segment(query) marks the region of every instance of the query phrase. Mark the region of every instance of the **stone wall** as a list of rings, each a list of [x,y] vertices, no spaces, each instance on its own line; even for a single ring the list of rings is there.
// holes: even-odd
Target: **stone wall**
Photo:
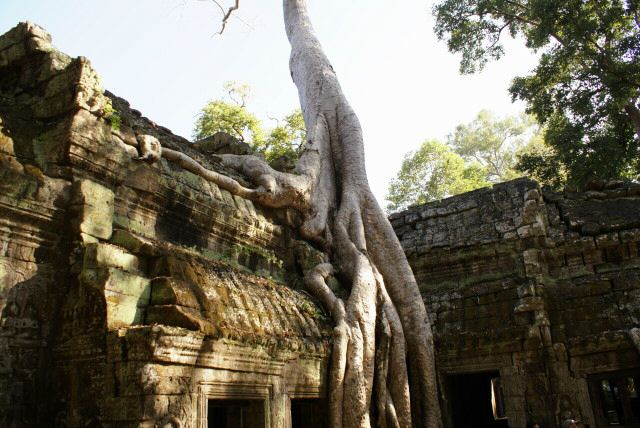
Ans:
[[[502,379],[509,426],[524,427],[528,419],[542,422],[543,426],[555,426],[566,417],[578,418],[592,427],[599,426],[595,418],[587,380],[589,375],[625,369],[640,369],[640,349],[633,347],[632,332],[640,323],[640,214],[640,185],[619,183],[592,184],[593,190],[580,193],[542,191],[535,181],[521,179],[417,207],[392,215],[391,220],[411,263],[435,326],[435,338],[445,406],[449,406],[446,379],[451,375],[496,370]]]
[[[323,397],[324,375],[331,331],[326,315],[307,296],[297,290],[304,268],[320,254],[295,237],[296,214],[285,211],[263,210],[164,160],[151,165],[139,159],[138,141],[145,136],[157,137],[163,146],[184,152],[208,167],[231,175],[189,142],[142,116],[123,100],[103,90],[87,59],[69,57],[53,49],[49,35],[33,24],[20,24],[0,38],[0,426],[6,427],[206,427],[208,399],[254,399],[262,403],[271,427],[288,426],[290,399]]]

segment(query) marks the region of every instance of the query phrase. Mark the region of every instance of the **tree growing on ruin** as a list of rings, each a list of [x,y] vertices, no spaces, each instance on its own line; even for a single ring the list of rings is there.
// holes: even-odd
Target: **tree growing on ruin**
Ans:
[[[201,109],[196,118],[193,133],[194,140],[203,140],[219,132],[227,134],[244,143],[248,143],[257,154],[262,154],[267,161],[286,167],[293,165],[298,158],[306,137],[306,131],[301,110],[297,108],[280,120],[276,118],[270,118],[278,123],[273,129],[266,129],[260,119],[248,109],[248,102],[251,96],[251,88],[247,85],[232,81],[224,83],[224,88],[227,94],[225,98],[211,100]]]
[[[335,72],[313,31],[304,0],[283,0],[286,33],[291,45],[290,72],[298,91],[306,130],[306,142],[293,173],[275,171],[262,159],[254,156],[220,155],[221,164],[244,174],[254,185],[247,188],[232,178],[204,168],[191,158],[177,151],[147,145],[146,159],[152,160],[162,156],[238,195],[269,207],[290,207],[300,212],[304,220],[300,228],[300,234],[325,252],[327,260],[306,273],[305,284],[331,314],[335,323],[333,347],[329,370],[328,389],[331,427],[423,427],[436,428],[442,426],[438,399],[433,340],[430,322],[415,279],[395,233],[369,187],[365,169],[362,131],[357,117],[344,96]],[[339,299],[326,284],[332,274],[350,290],[347,300]],[[238,0],[224,15],[223,29],[231,13],[240,5]]]
[[[434,8],[437,36],[447,42],[450,51],[461,54],[460,72],[472,73],[483,68],[488,61],[500,58],[504,53],[502,38],[507,34],[524,40],[526,46],[541,54],[539,64],[530,75],[515,78],[510,89],[513,98],[524,100],[528,105],[527,111],[535,116],[545,129],[545,140],[552,149],[545,157],[531,157],[523,165],[532,170],[544,169],[543,161],[550,161],[567,169],[570,181],[579,184],[596,177],[605,178],[637,176],[640,137],[640,35],[639,2],[635,0],[441,0]]]
[[[264,144],[264,133],[259,119],[247,109],[247,102],[250,96],[250,89],[248,85],[235,82],[227,82],[223,85],[229,99],[216,99],[209,102],[201,109],[197,116],[193,134],[194,140],[200,140],[213,135],[218,132],[224,132],[243,142],[247,142],[257,146]]]

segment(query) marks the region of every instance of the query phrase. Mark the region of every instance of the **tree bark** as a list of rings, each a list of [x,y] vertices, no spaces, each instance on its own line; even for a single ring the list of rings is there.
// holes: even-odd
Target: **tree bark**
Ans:
[[[430,322],[410,266],[392,228],[369,188],[365,169],[362,131],[357,117],[344,96],[335,73],[312,29],[303,0],[284,0],[285,27],[292,47],[290,65],[292,77],[298,89],[301,106],[309,134],[309,143],[305,150],[316,150],[321,153],[319,171],[310,189],[310,208],[306,225],[307,236],[323,243],[341,277],[351,279],[351,293],[344,306],[345,313],[335,317],[337,346],[334,350],[330,382],[332,420],[335,427],[371,427],[372,392],[376,386],[377,426],[409,426],[440,427],[441,421],[437,390],[434,350]],[[406,364],[408,351],[411,378],[409,383]],[[374,385],[374,366],[378,367],[378,377]],[[376,338],[376,320],[378,316],[380,327]]]
[[[640,138],[640,111],[636,105],[632,102],[624,107],[627,114],[628,114],[633,125],[637,136]]]

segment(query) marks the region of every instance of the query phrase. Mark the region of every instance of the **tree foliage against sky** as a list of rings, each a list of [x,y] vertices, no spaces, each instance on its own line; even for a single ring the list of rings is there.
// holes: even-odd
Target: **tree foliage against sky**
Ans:
[[[282,158],[296,161],[301,151],[306,138],[306,132],[303,115],[301,109],[297,109],[280,120],[275,128],[271,129],[262,149],[268,159],[274,159]]]
[[[527,141],[536,130],[535,122],[527,115],[509,116],[502,118],[497,117],[490,111],[482,110],[471,123],[459,125],[449,140],[456,153],[468,161],[476,161],[485,168],[487,181],[494,182],[506,181],[518,176],[514,169],[517,151],[526,145]]]
[[[515,78],[510,89],[513,98],[527,101],[528,109],[545,128],[545,140],[551,149],[545,156],[530,157],[519,165],[532,173],[545,168],[544,161],[567,169],[569,181],[579,185],[593,178],[637,177],[640,129],[640,21],[637,0],[443,0],[433,8],[436,19],[435,31],[439,38],[447,41],[450,51],[461,54],[460,72],[472,73],[482,69],[488,61],[500,58],[505,52],[500,40],[506,34],[523,39],[528,47],[541,53],[539,64],[529,76]]]
[[[251,143],[258,146],[264,143],[264,132],[259,119],[247,110],[246,104],[251,95],[250,86],[234,82],[227,82],[223,85],[229,99],[216,99],[204,106],[197,117],[193,134],[195,140],[203,139],[219,132],[224,132],[231,135],[240,141]]]
[[[199,140],[209,137],[218,132],[224,132],[231,135],[240,141],[249,143],[257,153],[263,154],[268,161],[284,160],[285,163],[293,164],[298,157],[306,137],[306,131],[301,109],[296,109],[281,120],[276,119],[277,125],[266,132],[263,125],[256,115],[247,110],[247,103],[251,96],[251,89],[248,85],[235,82],[228,82],[223,86],[227,94],[227,99],[217,99],[210,102],[203,108],[197,117],[193,133],[193,139]]]
[[[542,153],[547,149],[540,137],[539,128],[530,117],[523,115],[500,118],[483,109],[471,123],[459,125],[449,137],[446,144],[437,140],[426,140],[417,151],[407,153],[398,174],[390,183],[387,199],[389,211],[398,211],[411,205],[420,204],[488,186],[494,183],[509,180],[522,175],[516,168],[516,163],[523,155]],[[539,173],[535,178],[544,178]],[[545,183],[550,180],[544,176]]]
[[[407,153],[398,174],[390,183],[387,199],[389,203],[387,207],[388,211],[399,211],[411,205],[421,204],[490,185],[486,178],[486,170],[477,162],[467,165],[462,157],[453,151],[450,146],[437,140],[426,140],[417,151]]]

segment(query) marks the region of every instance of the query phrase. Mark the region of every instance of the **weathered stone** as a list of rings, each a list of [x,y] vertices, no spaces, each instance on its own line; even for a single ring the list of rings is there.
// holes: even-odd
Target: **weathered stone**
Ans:
[[[194,147],[205,154],[227,154],[242,155],[251,154],[253,151],[250,146],[246,143],[238,140],[229,134],[224,132],[217,132],[211,136],[197,141],[194,143]]]
[[[152,324],[161,324],[170,326],[181,327],[191,330],[200,331],[206,334],[211,335],[216,334],[213,326],[203,318],[200,312],[190,308],[174,305],[155,305],[148,308],[146,318],[147,323]]]
[[[77,214],[74,222],[79,232],[86,233],[97,238],[109,239],[112,232],[112,224],[114,200],[114,193],[109,189],[91,180],[82,179],[74,182],[72,203]]]
[[[438,314],[433,319],[440,366],[454,373],[472,372],[481,367],[499,367],[503,383],[512,382],[513,372],[530,382],[544,380],[545,387],[522,396],[506,396],[506,406],[510,412],[510,424],[517,418],[543,420],[543,415],[557,411],[559,404],[550,404],[548,391],[553,388],[563,394],[589,396],[587,384],[578,377],[623,367],[634,368],[640,366],[639,354],[628,354],[631,341],[626,329],[622,335],[612,333],[640,321],[638,298],[640,258],[638,251],[637,215],[640,199],[630,199],[629,185],[604,190],[605,184],[600,185],[601,194],[568,193],[564,195],[544,192],[544,206],[534,183],[514,182],[495,187],[483,198],[468,194],[410,209],[425,213],[440,213],[436,221],[426,215],[418,219],[398,214],[404,221],[396,227],[425,299],[430,309]],[[479,201],[479,207],[461,220],[456,213],[437,210],[444,206],[463,206],[465,200]],[[585,415],[592,414],[591,400],[587,399],[565,406],[563,412]],[[482,238],[483,225],[489,223],[499,235],[497,239]],[[414,242],[425,242],[422,252],[412,253]],[[440,247],[436,252],[431,245],[436,234]],[[552,356],[542,350],[550,346],[555,350]],[[592,416],[584,416],[591,424],[596,425]],[[523,407],[525,403],[531,413],[528,417]],[[551,375],[545,367],[554,367]],[[494,285],[487,286],[490,277]],[[575,376],[571,370],[583,373]]]
[[[169,277],[159,277],[152,280],[151,284],[152,288],[151,299],[151,305],[177,305],[194,309],[201,310],[201,306],[193,290],[193,287],[188,284]]]
[[[105,267],[110,268],[115,268],[132,273],[137,273],[145,270],[145,266],[138,257],[128,253],[122,248],[116,246],[103,243],[87,244],[84,256],[84,269],[92,269]]]

